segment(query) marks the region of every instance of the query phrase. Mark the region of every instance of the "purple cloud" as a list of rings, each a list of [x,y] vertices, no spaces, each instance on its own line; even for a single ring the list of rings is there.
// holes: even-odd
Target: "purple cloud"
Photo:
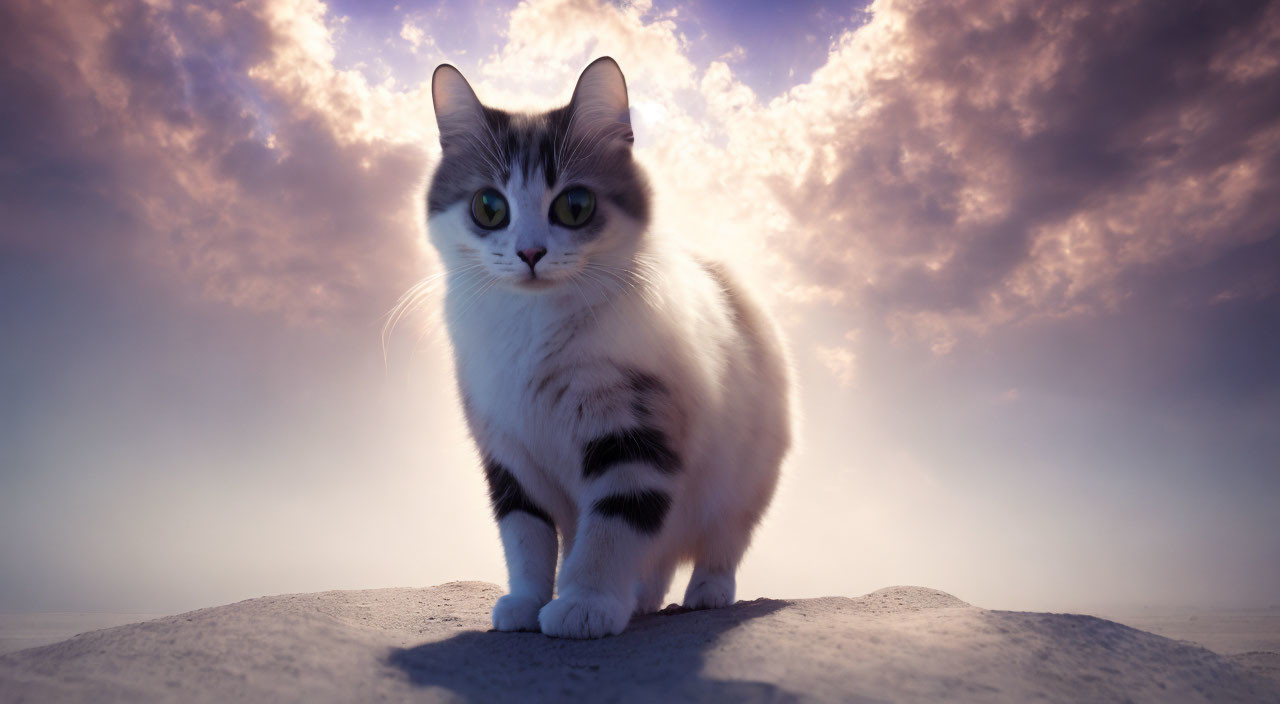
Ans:
[[[369,137],[352,139],[338,133],[333,124],[345,117],[339,103],[329,113],[301,103],[252,71],[291,44],[268,20],[244,6],[186,4],[165,11],[140,3],[120,2],[80,8],[19,3],[6,8],[2,86],[7,99],[0,134],[7,157],[1,198],[17,226],[5,230],[8,245],[92,257],[108,250],[159,266],[157,275],[185,277],[212,298],[252,309],[278,311],[296,320],[344,317],[375,318],[413,278],[418,263],[416,194],[425,158],[415,145]]]
[[[823,98],[838,96],[840,110],[823,113],[830,129],[806,178],[781,194],[811,236],[789,248],[794,266],[829,286],[860,291],[862,304],[890,317],[977,318],[988,324],[1111,309],[1133,294],[1143,273],[1201,266],[1276,236],[1280,200],[1266,195],[1280,191],[1280,68],[1270,56],[1280,40],[1280,10],[1266,3],[1203,4],[977,3],[901,3],[880,5],[869,36],[848,35],[845,48],[871,40],[869,69],[856,65],[865,55],[849,50],[842,58],[863,72],[864,90],[851,98],[837,94],[858,90],[834,71],[815,80]],[[1273,297],[1278,284],[1254,279],[1238,292],[1228,279],[1198,302],[1204,306],[1223,296]]]

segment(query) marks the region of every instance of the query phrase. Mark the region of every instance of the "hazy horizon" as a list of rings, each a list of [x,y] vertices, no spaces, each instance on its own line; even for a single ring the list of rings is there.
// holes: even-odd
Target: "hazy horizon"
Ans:
[[[269,0],[253,5],[17,1],[0,6],[0,600],[0,611],[175,612],[268,594],[481,580],[505,584],[505,571],[476,456],[460,419],[445,341],[426,305],[395,328],[384,360],[382,325],[401,293],[439,267],[424,238],[422,188],[438,153],[428,80],[437,63],[458,65],[487,104],[548,109],[566,101],[578,74],[596,55],[615,56],[628,80],[638,156],[654,183],[659,226],[733,265],[778,316],[790,341],[800,387],[801,439],[739,576],[739,598],[858,595],[898,583],[931,587],[991,609],[1075,610],[1119,605],[1274,606],[1280,603],[1280,135],[1280,3],[980,2],[799,2],[783,13],[770,3],[563,0],[414,4]]]

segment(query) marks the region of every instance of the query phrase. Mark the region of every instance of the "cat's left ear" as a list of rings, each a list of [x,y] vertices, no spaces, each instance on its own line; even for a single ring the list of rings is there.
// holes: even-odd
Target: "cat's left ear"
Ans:
[[[484,109],[471,87],[458,69],[448,64],[441,64],[434,72],[432,78],[432,95],[442,147],[448,150],[453,142],[465,140],[467,136],[481,130],[484,119]]]
[[[634,140],[629,115],[629,105],[625,79],[616,61],[607,56],[596,59],[582,73],[575,88],[570,104],[570,111],[572,115],[572,131],[590,139],[612,140],[630,146]]]

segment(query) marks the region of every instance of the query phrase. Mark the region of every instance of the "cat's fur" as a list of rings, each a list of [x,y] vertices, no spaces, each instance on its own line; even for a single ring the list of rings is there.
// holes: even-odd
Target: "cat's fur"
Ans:
[[[508,564],[511,591],[494,606],[493,623],[497,630],[539,630],[553,636],[587,638],[620,633],[633,615],[659,609],[677,564],[693,560],[695,568],[683,602],[694,609],[733,603],[736,568],[775,489],[781,461],[790,444],[788,363],[775,325],[721,265],[696,258],[648,231],[650,196],[646,180],[632,157],[628,99],[623,75],[614,60],[602,57],[583,71],[569,106],[538,115],[511,114],[483,106],[457,69],[443,64],[434,73],[432,89],[443,152],[428,192],[428,231],[447,268],[445,310],[466,417],[479,448]],[[596,193],[596,213],[587,226],[573,230],[554,224],[548,214],[556,196],[573,184]],[[472,197],[484,187],[504,193],[509,205],[509,225],[489,232],[471,219]],[[533,267],[517,257],[538,248],[548,251]],[[557,548],[564,556],[556,583]]]

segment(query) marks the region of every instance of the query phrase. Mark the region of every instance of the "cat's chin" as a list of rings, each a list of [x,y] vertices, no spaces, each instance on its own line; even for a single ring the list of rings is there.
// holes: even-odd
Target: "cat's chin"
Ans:
[[[557,288],[561,282],[555,279],[543,277],[534,278],[532,277],[524,277],[513,282],[512,285],[516,290],[527,293],[543,293]]]

